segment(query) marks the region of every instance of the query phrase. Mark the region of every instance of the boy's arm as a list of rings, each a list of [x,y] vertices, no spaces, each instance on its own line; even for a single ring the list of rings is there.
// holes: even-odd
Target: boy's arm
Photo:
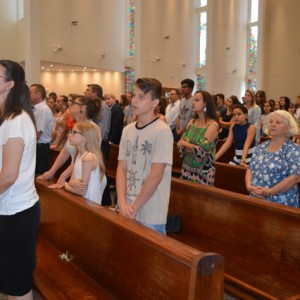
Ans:
[[[120,214],[121,214],[127,217],[131,217],[129,210],[130,205],[126,203],[126,193],[127,189],[126,180],[126,172],[127,168],[126,164],[126,160],[119,160],[118,163],[116,178],[116,186],[119,209]]]
[[[149,200],[157,188],[163,177],[164,171],[166,164],[164,163],[152,163],[150,172],[142,186],[142,188],[138,196],[135,201],[131,206],[129,210],[129,211],[131,218],[136,218],[137,213],[142,206]]]

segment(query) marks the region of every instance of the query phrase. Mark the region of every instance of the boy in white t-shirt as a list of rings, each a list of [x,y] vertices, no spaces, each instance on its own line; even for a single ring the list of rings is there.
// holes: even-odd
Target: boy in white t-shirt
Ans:
[[[124,128],[120,144],[118,168],[117,169],[117,189],[119,210],[121,214],[132,219],[135,219],[142,224],[159,232],[165,233],[165,227],[167,216],[170,194],[171,174],[173,144],[173,137],[169,126],[165,123],[155,116],[154,109],[159,104],[159,100],[162,94],[162,88],[161,84],[158,80],[150,78],[141,78],[136,81],[136,86],[131,103],[133,112],[137,117],[137,121],[130,124]]]

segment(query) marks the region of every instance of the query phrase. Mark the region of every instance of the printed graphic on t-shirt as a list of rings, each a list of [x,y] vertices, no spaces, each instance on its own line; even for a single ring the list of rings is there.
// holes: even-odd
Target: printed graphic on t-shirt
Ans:
[[[189,108],[185,106],[184,106],[180,108],[180,119],[185,120],[187,119],[187,114],[189,110]]]
[[[140,191],[140,187],[144,183],[140,181],[143,180],[142,176],[145,175],[146,167],[152,164],[149,161],[153,150],[153,146],[150,141],[146,140],[139,145],[139,136],[136,136],[134,143],[132,144],[130,140],[126,140],[126,155],[128,158],[129,163],[127,167],[127,196],[137,196]]]

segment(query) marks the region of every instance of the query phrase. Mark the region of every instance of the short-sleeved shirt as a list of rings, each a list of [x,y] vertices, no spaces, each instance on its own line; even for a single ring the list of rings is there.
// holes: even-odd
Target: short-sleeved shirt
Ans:
[[[253,124],[256,128],[256,136],[255,138],[256,144],[259,144],[260,140],[260,136],[261,126],[260,122],[261,114],[261,108],[257,105],[256,105],[252,107],[248,110],[248,119],[249,123]]]
[[[288,139],[277,152],[268,152],[270,141],[267,141],[257,146],[250,163],[249,167],[252,172],[251,183],[254,186],[259,186],[271,188],[273,187],[286,178],[292,175],[300,175],[300,147]],[[299,207],[298,190],[297,185],[285,192],[265,199],[270,201],[295,207]]]
[[[162,163],[166,164],[164,171],[163,177],[157,188],[149,199],[138,212],[137,217],[137,221],[148,224],[166,224],[166,221],[170,194],[171,172],[173,149],[173,137],[169,126],[159,119],[155,119],[153,122],[141,128],[137,128],[137,122],[134,122],[125,127],[123,131],[119,149],[119,155],[118,160],[126,160],[126,200],[128,204],[133,203],[139,194],[143,184],[150,172],[152,163]]]
[[[7,143],[10,138],[22,138],[24,142],[24,148],[21,160],[19,172],[17,179],[7,190],[0,194],[0,215],[12,215],[32,207],[38,200],[38,196],[34,184],[36,156],[36,131],[33,122],[27,113],[23,111],[21,114],[12,119],[5,120],[0,127],[0,171],[2,168],[2,164],[3,146]]]
[[[188,122],[192,117],[192,107],[193,97],[188,98],[190,99],[186,99],[184,98],[180,100],[179,117],[180,122],[179,123],[179,130],[183,130],[186,126]]]
[[[36,123],[37,131],[38,132],[42,132],[41,136],[40,137],[37,142],[38,143],[50,143],[52,139],[53,118],[53,115],[51,111],[46,102],[47,101],[43,101],[35,105],[33,111]]]

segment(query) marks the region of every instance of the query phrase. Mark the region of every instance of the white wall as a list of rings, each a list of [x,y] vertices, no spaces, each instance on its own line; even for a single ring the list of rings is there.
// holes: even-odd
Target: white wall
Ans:
[[[213,24],[210,48],[208,52],[208,57],[211,56],[210,62],[211,68],[210,82],[207,88],[212,94],[223,93],[227,96],[236,95],[240,100],[245,91],[245,84],[244,86],[246,72],[247,46],[247,1],[237,0],[227,0],[219,1],[215,1],[211,12],[213,20]]]
[[[0,41],[1,39],[0,55],[1,59],[5,59],[18,60],[18,11],[17,7],[18,0],[0,0]]]
[[[99,1],[91,0],[40,0],[40,6],[41,60],[53,62],[98,68],[114,71],[124,71],[124,62],[126,58],[126,1],[120,0],[103,0]],[[58,52],[54,52],[53,49],[58,44],[62,46],[63,51]],[[75,20],[79,21],[77,26],[72,26],[70,22]],[[105,54],[105,59],[99,60],[98,58],[100,54]]]
[[[40,10],[40,38],[41,60],[67,64],[73,64],[111,71],[123,71],[127,55],[126,39],[127,13],[125,0],[39,0]],[[198,51],[196,0],[137,0],[136,34],[137,56],[134,61],[136,68],[136,76],[149,76],[158,78],[166,87],[179,87],[181,79],[189,77],[195,79]],[[300,57],[299,19],[300,0],[266,0],[265,39],[263,70],[261,75],[263,84],[257,88],[266,90],[268,98],[278,99],[280,95],[286,95],[293,99],[300,91],[299,81]],[[209,40],[210,50],[208,54],[208,90],[213,93],[223,92],[228,96],[233,93],[240,97],[243,93],[242,84],[245,80],[246,62],[246,0],[209,0],[212,5],[212,36]],[[0,0],[0,36],[1,40],[0,57],[21,61],[23,43],[20,38],[22,34],[22,21],[18,27],[17,0]],[[69,85],[69,78],[66,74],[68,79],[61,83],[64,93],[76,87],[81,91],[85,84],[81,84],[79,79],[73,85]],[[112,81],[106,89],[120,89],[114,92],[118,95],[124,92],[120,82]],[[59,43],[63,48],[62,52],[53,53],[53,47]],[[98,61],[98,56],[102,53],[106,54],[106,58]],[[69,23],[74,20],[78,20],[78,26],[74,27]],[[152,62],[155,57],[160,57],[160,62]],[[52,82],[57,82],[53,76]],[[46,78],[42,75],[42,82]],[[170,36],[168,40],[163,37]]]
[[[198,15],[196,8],[197,1],[189,0],[153,0],[149,1],[141,1],[140,11],[136,11],[141,14],[139,26],[141,34],[137,38],[137,47],[142,48],[139,52],[141,63],[140,75],[154,77],[160,80],[166,87],[180,87],[180,81],[185,78],[196,79],[196,70],[198,59]],[[244,92],[244,88],[246,65],[247,30],[246,26],[247,16],[247,0],[210,0],[208,27],[208,45],[206,75],[207,83],[207,90],[213,93],[223,92],[227,95],[235,94],[240,97]],[[157,57],[161,59],[157,62],[152,61]],[[164,39],[167,35],[170,39]],[[231,48],[226,50],[227,46]]]
[[[62,94],[67,95],[71,93],[82,94],[86,89],[86,84],[99,84],[102,86],[104,93],[112,93],[116,95],[118,99],[124,90],[124,74],[121,72],[101,71],[93,72],[53,72],[41,71],[41,82],[45,87],[48,92],[55,92],[58,94]]]
[[[139,52],[141,56],[141,73],[136,76],[148,76],[157,78],[167,87],[180,87],[180,81],[185,78],[196,78],[195,68],[197,59],[197,54],[195,50],[197,45],[197,28],[196,13],[194,7],[194,1],[186,0],[151,0],[151,1],[141,1],[141,22],[140,27],[141,36],[137,36],[137,47],[141,48]],[[157,62],[152,61],[157,57],[161,59]],[[165,39],[166,35],[171,38]],[[185,63],[185,68],[181,65]]]
[[[300,9],[300,0],[273,0],[267,2],[267,10],[268,14],[267,19],[267,33],[266,37],[267,41],[267,46],[265,58],[266,68],[265,77],[267,96],[269,98],[273,98],[278,101],[280,96],[288,96],[294,101],[298,93],[300,93],[300,19],[299,15]]]

